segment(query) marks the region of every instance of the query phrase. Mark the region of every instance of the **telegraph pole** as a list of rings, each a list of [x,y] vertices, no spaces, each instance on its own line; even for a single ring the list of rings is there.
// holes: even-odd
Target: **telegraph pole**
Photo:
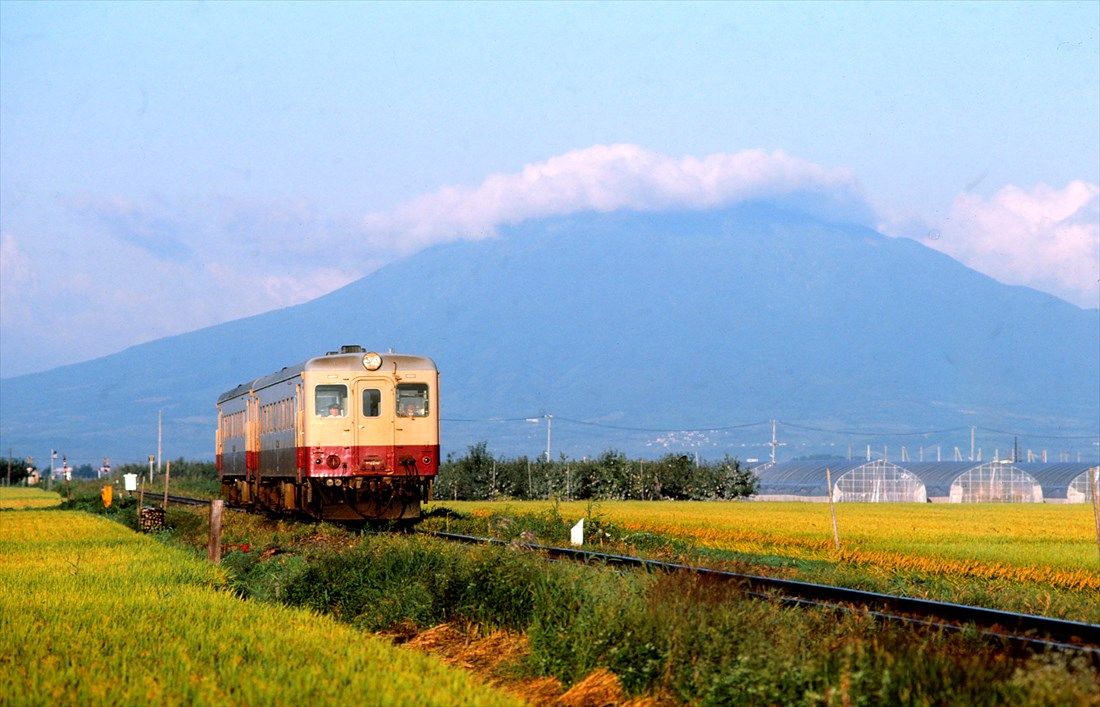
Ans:
[[[157,473],[160,473],[162,462],[162,425],[163,409],[158,410],[158,425],[157,458]]]
[[[546,458],[548,464],[551,460],[551,439],[552,421],[553,417],[552,414],[546,414],[547,426],[547,439]]]
[[[972,425],[971,428],[971,433],[970,454],[969,461],[975,461],[975,437],[976,427]]]
[[[771,422],[772,435],[769,445],[771,447],[770,460],[772,464],[776,463],[776,455],[777,447],[785,444],[777,441],[777,420],[773,419]]]

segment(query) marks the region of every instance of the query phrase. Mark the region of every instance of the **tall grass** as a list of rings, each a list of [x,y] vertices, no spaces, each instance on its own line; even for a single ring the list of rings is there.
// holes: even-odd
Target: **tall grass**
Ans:
[[[864,615],[792,608],[747,597],[732,587],[717,587],[688,576],[623,572],[573,565],[551,564],[517,547],[469,547],[418,537],[369,537],[352,550],[311,555],[303,569],[287,579],[286,601],[330,613],[358,627],[409,633],[447,620],[524,631],[531,645],[523,664],[532,675],[552,675],[571,685],[599,667],[612,670],[631,694],[654,693],[703,704],[898,703],[1037,704],[1051,696],[1059,704],[1088,704],[1100,688],[1100,679],[1093,667],[1060,655],[1020,661],[972,636],[883,626]]]

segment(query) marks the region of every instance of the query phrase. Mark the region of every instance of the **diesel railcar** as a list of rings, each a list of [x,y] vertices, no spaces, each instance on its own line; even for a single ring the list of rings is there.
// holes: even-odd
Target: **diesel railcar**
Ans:
[[[344,346],[337,350],[240,385],[222,394],[217,401],[216,461],[223,497],[232,505],[277,512],[300,513],[324,520],[350,521],[414,519],[420,515],[420,503],[428,500],[439,465],[439,374],[431,358],[393,353],[380,354],[357,346]]]

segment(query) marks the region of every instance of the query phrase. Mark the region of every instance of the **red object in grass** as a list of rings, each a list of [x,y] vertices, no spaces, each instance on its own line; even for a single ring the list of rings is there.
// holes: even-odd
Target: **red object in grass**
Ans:
[[[246,543],[240,546],[240,550],[245,553],[248,553],[250,550],[250,544]]]

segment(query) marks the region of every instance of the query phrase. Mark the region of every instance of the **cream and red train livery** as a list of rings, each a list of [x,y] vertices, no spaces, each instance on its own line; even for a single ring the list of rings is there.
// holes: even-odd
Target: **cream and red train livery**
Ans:
[[[343,346],[339,352],[332,352],[241,385],[219,396],[217,403],[216,461],[224,497],[232,504],[282,511],[299,511],[323,519],[352,521],[412,518],[419,517],[421,501],[427,501],[439,462],[439,419],[438,372],[434,362],[426,357],[368,352],[358,346]]]

